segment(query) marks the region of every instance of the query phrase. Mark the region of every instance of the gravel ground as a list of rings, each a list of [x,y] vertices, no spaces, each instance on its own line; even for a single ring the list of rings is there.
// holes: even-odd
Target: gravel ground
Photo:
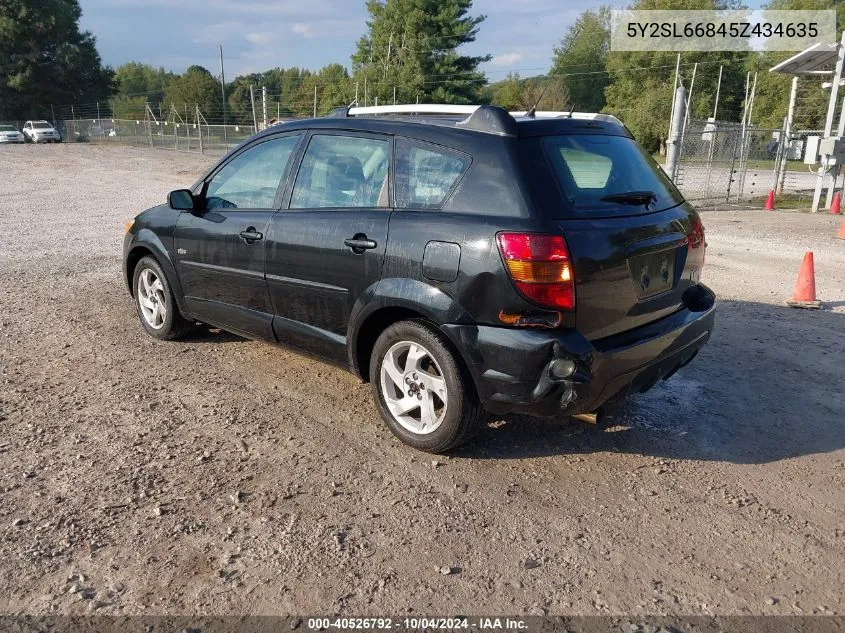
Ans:
[[[0,527],[0,612],[144,614],[408,613],[621,614],[842,614],[845,575],[845,242],[834,238],[839,218],[758,211],[704,213],[709,246],[705,280],[720,296],[717,332],[697,359],[669,381],[630,401],[602,427],[514,416],[494,420],[474,442],[447,457],[432,458],[399,444],[379,421],[367,387],[345,372],[274,347],[206,329],[184,342],[159,343],[144,334],[120,277],[122,221],[193,181],[209,158],[128,148],[62,145],[0,148]],[[803,253],[815,251],[818,294],[826,306],[818,313],[785,308]]]

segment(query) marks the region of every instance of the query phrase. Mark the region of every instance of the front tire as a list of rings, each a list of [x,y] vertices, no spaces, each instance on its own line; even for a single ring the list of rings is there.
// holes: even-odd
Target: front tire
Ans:
[[[401,321],[390,326],[379,336],[373,349],[370,365],[370,382],[379,413],[391,431],[403,442],[417,449],[433,453],[442,453],[467,441],[479,430],[486,418],[471,380],[465,373],[445,336],[423,321]]]
[[[133,275],[133,285],[136,308],[142,325],[149,335],[161,340],[173,340],[181,337],[190,329],[191,323],[184,319],[180,313],[173,294],[166,277],[160,265],[154,258],[148,256],[140,259],[135,268]]]

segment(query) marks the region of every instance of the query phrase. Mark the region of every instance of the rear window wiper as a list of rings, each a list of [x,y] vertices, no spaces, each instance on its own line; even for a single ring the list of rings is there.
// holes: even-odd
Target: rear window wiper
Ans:
[[[655,193],[651,191],[632,191],[605,195],[599,199],[604,202],[616,202],[633,205],[648,205],[656,201],[657,197]]]

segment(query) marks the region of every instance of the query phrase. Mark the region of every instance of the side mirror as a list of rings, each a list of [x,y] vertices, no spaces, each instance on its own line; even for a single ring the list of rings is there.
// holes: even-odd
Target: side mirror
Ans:
[[[172,209],[179,210],[191,211],[195,209],[195,201],[192,192],[187,189],[172,190],[168,195],[168,204]]]

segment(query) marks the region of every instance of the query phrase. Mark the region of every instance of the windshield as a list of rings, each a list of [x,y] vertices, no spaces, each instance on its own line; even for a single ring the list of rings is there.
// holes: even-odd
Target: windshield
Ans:
[[[552,136],[544,138],[545,150],[569,205],[576,211],[583,210],[609,211],[624,207],[624,214],[644,213],[669,208],[683,202],[683,198],[659,166],[636,141],[628,137],[591,134]]]
[[[33,123],[33,128],[38,129],[51,129],[52,127],[50,124],[45,121],[37,121]]]
[[[13,131],[17,131],[17,130],[14,126],[8,125],[0,125],[0,131],[4,132]]]

